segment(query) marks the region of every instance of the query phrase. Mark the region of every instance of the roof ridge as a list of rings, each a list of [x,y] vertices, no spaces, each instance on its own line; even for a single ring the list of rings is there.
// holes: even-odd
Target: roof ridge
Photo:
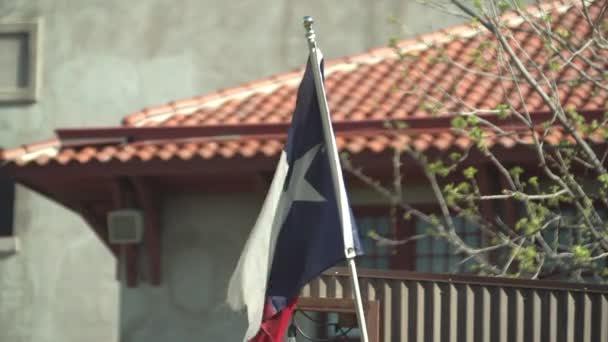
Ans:
[[[230,100],[242,99],[258,93],[270,93],[282,86],[289,85],[297,86],[304,68],[300,67],[290,71],[251,81],[235,86],[224,88],[198,96],[172,101],[163,105],[148,107],[125,116],[122,121],[123,126],[141,126],[149,122],[161,122],[175,115],[189,115],[205,108],[215,108]],[[396,45],[404,54],[429,49],[432,45],[449,43],[456,38],[470,38],[486,32],[468,22],[448,27],[437,31],[424,33],[411,38],[400,40]],[[375,64],[387,58],[397,57],[393,47],[383,46],[369,49],[361,53],[334,59],[325,62],[325,71],[326,77],[334,72],[343,71],[350,71],[363,64]],[[572,0],[557,0],[536,5],[526,6],[526,12],[538,15],[545,11],[554,10],[564,11],[579,4]],[[509,26],[518,26],[524,20],[512,10],[502,15],[502,20],[507,21]]]

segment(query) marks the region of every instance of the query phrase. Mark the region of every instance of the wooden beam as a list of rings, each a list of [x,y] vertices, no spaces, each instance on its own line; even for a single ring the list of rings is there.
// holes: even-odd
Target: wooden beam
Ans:
[[[115,246],[110,244],[109,240],[109,236],[107,228],[107,223],[105,219],[96,213],[93,209],[89,204],[84,203],[77,207],[79,208],[74,208],[76,212],[80,214],[83,219],[90,227],[98,237],[110,250],[116,258],[118,255],[118,248]]]
[[[281,123],[233,124],[227,124],[192,126],[179,126],[171,127],[167,126],[139,127],[121,126],[113,127],[73,128],[55,130],[57,135],[64,145],[75,144],[79,145],[86,144],[88,140],[94,143],[101,143],[123,139],[130,141],[196,138],[240,137],[271,136],[285,136],[289,127],[289,122],[279,122]],[[445,131],[451,129],[451,120],[461,114],[452,112],[441,116],[423,117],[413,116],[394,120],[406,124],[406,128],[399,131],[410,133],[423,133],[437,131]],[[353,134],[363,131],[387,131],[386,124],[387,119],[368,119],[364,120],[340,120],[332,122],[334,130],[338,135]],[[480,117],[494,124],[507,129],[527,129],[516,117],[500,118],[492,113],[480,113]],[[554,114],[549,111],[537,111],[531,116],[534,123],[539,124],[552,119]],[[605,110],[588,110],[581,113],[589,120],[602,118]]]
[[[98,214],[90,204],[85,202],[78,202],[62,196],[57,196],[41,185],[28,182],[21,182],[21,184],[31,190],[36,192],[49,199],[58,203],[66,209],[82,217],[85,222],[112,253],[116,257],[118,257],[118,249],[110,244],[108,238],[107,225],[104,217]]]
[[[136,287],[138,282],[138,250],[136,246],[132,245],[125,245],[121,247],[121,256],[125,259],[126,279],[126,283],[128,287]],[[129,192],[127,179],[123,178],[116,178],[112,184],[112,195],[113,207],[117,210],[133,207],[134,202],[132,196]]]
[[[151,184],[141,177],[134,177],[130,178],[135,190],[135,195],[138,205],[144,212],[144,221],[145,231],[144,235],[146,250],[148,255],[150,280],[151,284],[157,286],[161,284],[161,207],[159,202],[160,198],[152,189]]]

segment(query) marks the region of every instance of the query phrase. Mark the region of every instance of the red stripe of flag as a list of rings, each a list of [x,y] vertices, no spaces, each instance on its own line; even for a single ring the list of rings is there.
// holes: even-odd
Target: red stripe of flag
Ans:
[[[296,306],[298,299],[297,297],[289,302],[287,306],[278,312],[276,312],[270,300],[267,300],[264,310],[263,320],[260,329],[257,334],[250,342],[282,342],[288,328]]]

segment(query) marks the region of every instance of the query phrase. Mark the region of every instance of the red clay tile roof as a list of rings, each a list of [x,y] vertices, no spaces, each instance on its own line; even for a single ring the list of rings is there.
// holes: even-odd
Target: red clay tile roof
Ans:
[[[519,100],[521,91],[529,112],[542,112],[547,110],[539,96],[524,83],[517,92],[514,83],[486,75],[497,70],[491,35],[482,29],[467,24],[397,43],[404,57],[400,59],[393,48],[378,48],[359,55],[328,62],[326,66],[326,85],[333,120],[336,124],[359,122],[363,128],[369,124],[369,129],[338,130],[338,146],[353,153],[381,152],[395,142],[393,133],[377,129],[378,122],[394,119],[414,122],[418,119],[428,119],[433,130],[426,133],[416,129],[402,131],[399,139],[408,141],[419,150],[433,148],[444,150],[453,146],[464,148],[470,143],[466,137],[459,137],[451,132],[446,117],[474,108],[491,114],[499,104],[507,102],[521,109],[524,105]],[[300,80],[302,69],[240,86],[189,99],[175,101],[128,115],[122,125],[144,131],[149,128],[218,127],[219,131],[236,127],[235,134],[209,134],[198,136],[173,134],[167,139],[143,139],[118,145],[86,144],[86,133],[78,144],[72,139],[55,140],[38,147],[32,145],[0,152],[0,158],[21,165],[45,165],[52,162],[57,164],[97,162],[161,159],[222,158],[264,156],[273,157],[279,153],[284,136],[270,129],[266,135],[261,127],[279,126],[285,132],[293,110],[296,89]],[[563,105],[576,107],[580,111],[601,111],[606,107],[608,92],[589,83],[576,83],[577,71],[571,68],[554,71]],[[589,34],[589,27],[579,8],[563,2],[544,4],[541,9],[551,11],[555,25],[580,41]],[[514,15],[505,16],[506,23],[515,29],[514,40],[537,63],[546,67],[550,58],[543,46],[543,41]],[[513,139],[506,137],[490,137],[489,141],[508,148],[514,145]],[[593,70],[577,57],[577,65],[593,75]],[[597,15],[600,5],[593,5],[591,15]],[[605,62],[599,61],[600,66],[608,67]],[[257,134],[246,134],[253,129]]]

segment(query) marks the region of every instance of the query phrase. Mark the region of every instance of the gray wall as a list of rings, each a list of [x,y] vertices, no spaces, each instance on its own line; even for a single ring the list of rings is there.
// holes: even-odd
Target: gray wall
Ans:
[[[0,103],[0,146],[10,147],[51,137],[56,127],[116,125],[124,115],[144,107],[203,93],[302,66],[307,53],[301,22],[302,15],[315,15],[318,39],[328,59],[360,52],[368,48],[385,44],[390,36],[431,30],[452,23],[453,19],[430,20],[437,15],[409,0],[356,0],[272,1],[268,0],[218,1],[185,0],[177,2],[156,0],[142,1],[98,0],[0,0],[0,24],[24,18],[42,17],[41,69],[38,75],[42,94],[34,104]],[[16,255],[0,257],[0,341],[75,341],[107,342],[115,340],[117,334],[118,286],[114,277],[114,260],[102,245],[75,215],[20,187],[17,194],[15,230],[22,243],[22,250]],[[149,301],[157,296],[168,298],[168,288],[123,290],[122,307],[126,318],[154,307]],[[129,328],[134,340],[145,334],[145,328]],[[408,29],[388,23],[388,16],[396,16]],[[200,321],[193,320],[179,324],[192,324],[184,328],[200,327]],[[227,239],[225,229],[215,235],[219,242]],[[165,316],[181,310],[177,305],[174,311],[161,311]]]
[[[249,228],[254,224],[263,194],[237,196],[187,195],[168,197],[163,206],[162,264],[163,270],[163,285],[159,287],[142,286],[137,288],[123,288],[121,295],[121,342],[202,341],[239,341],[244,331],[245,318],[236,313],[231,312],[224,304],[228,280],[240,254],[241,249],[247,237]]]
[[[0,255],[0,341],[15,342],[98,341],[115,341],[118,333],[118,288],[115,280],[115,268],[112,256],[77,216],[69,214],[64,208],[45,199],[39,195],[19,187],[17,192],[18,202],[15,222],[21,244],[21,251],[16,255]]]

